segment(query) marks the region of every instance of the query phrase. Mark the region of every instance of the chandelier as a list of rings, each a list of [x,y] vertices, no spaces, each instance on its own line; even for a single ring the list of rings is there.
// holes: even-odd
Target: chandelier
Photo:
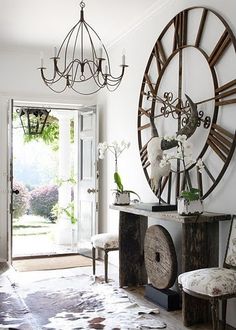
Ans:
[[[16,110],[19,116],[24,133],[24,134],[31,135],[37,135],[42,134],[44,128],[50,111],[52,111],[44,108],[40,108],[20,107],[22,108]]]
[[[64,39],[58,51],[56,47],[54,47],[54,55],[51,59],[53,63],[52,73],[51,78],[46,77],[45,72],[44,60],[41,56],[41,65],[39,69],[41,72],[41,76],[46,85],[55,92],[61,93],[69,88],[82,95],[90,95],[95,93],[105,87],[110,91],[117,89],[121,82],[126,66],[124,53],[122,56],[121,73],[117,77],[112,75],[108,53],[100,38],[96,32],[84,19],[84,10],[85,4],[82,0],[80,3],[80,19],[77,24],[73,26]]]

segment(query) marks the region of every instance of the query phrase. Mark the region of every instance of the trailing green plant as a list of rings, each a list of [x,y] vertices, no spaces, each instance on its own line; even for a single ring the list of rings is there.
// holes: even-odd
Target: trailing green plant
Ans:
[[[53,206],[51,213],[58,218],[59,217],[65,215],[69,218],[72,224],[75,224],[77,221],[77,219],[74,214],[74,201],[72,201],[65,207],[60,207],[58,203]]]
[[[189,188],[189,190],[185,190],[181,192],[180,197],[182,197],[189,201],[192,201],[200,199],[200,193],[199,189],[195,188]]]
[[[63,183],[69,183],[73,185],[75,185],[77,182],[74,176],[71,177],[65,180],[64,179],[56,178],[56,181],[55,179],[57,186],[58,184],[58,187],[62,186]]]
[[[25,134],[24,137],[24,143],[28,143],[32,141],[42,141],[52,147],[53,151],[57,151],[59,148],[59,122],[57,118],[49,115],[47,121],[47,122],[42,133],[38,135],[31,135]],[[70,132],[70,142],[73,143],[74,141],[74,123],[75,122],[71,121]]]
[[[54,151],[58,150],[59,132],[59,128],[58,119],[57,121],[55,117],[54,120],[50,120],[50,122],[46,124],[42,133],[37,135],[34,135],[24,134],[24,142],[27,143],[31,142],[32,141],[42,141],[47,144],[51,146]]]

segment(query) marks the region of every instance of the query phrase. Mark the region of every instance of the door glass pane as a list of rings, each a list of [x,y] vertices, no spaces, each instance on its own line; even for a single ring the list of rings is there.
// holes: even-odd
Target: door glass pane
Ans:
[[[93,203],[89,201],[85,201],[85,200],[80,202],[80,213],[81,217],[79,220],[79,241],[82,242],[90,242],[92,232],[93,216]]]
[[[83,115],[81,119],[81,131],[91,130],[92,128],[92,123],[93,115],[91,114],[87,114],[89,115]]]
[[[81,176],[81,180],[86,180],[91,179],[92,175],[92,141],[91,139],[81,140],[81,148],[83,156],[81,160],[82,160],[81,169],[82,167]]]

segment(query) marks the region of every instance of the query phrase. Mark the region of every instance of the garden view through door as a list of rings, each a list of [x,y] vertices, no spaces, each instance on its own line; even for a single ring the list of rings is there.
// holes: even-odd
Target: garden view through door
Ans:
[[[90,107],[57,105],[47,105],[47,109],[50,110],[46,125],[41,135],[24,135],[19,116],[21,107],[39,108],[38,104],[30,104],[14,101],[12,109],[12,171],[11,175],[12,187],[12,254],[13,258],[31,256],[79,253],[90,254],[90,237],[95,233],[97,217],[96,207],[97,189],[96,168],[96,141],[97,131],[96,110]],[[85,189],[86,185],[96,193],[90,194],[89,188]]]

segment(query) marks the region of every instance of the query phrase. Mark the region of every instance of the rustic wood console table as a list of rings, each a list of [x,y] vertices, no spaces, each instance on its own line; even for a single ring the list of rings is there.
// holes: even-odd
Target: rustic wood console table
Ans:
[[[219,221],[230,220],[231,216],[229,214],[209,213],[205,213],[195,216],[179,216],[176,211],[154,212],[139,209],[132,205],[124,206],[111,205],[110,208],[119,211],[119,238],[120,242],[119,251],[120,260],[119,273],[119,277],[120,287],[131,286],[135,286],[147,284],[147,275],[144,262],[144,238],[148,223],[148,217],[154,218],[159,220],[170,221],[177,223],[181,226],[182,236],[182,267],[179,271],[179,273],[201,268],[218,266],[219,244]],[[190,296],[183,293],[183,299],[182,308],[184,325],[189,326],[196,323],[208,321],[208,307],[207,302]]]

